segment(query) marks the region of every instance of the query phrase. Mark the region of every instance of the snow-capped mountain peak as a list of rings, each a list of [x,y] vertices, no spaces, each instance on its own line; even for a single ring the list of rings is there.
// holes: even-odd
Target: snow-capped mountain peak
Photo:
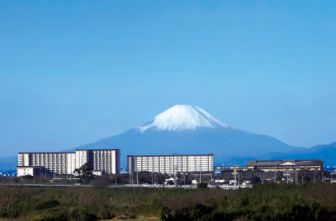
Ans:
[[[220,121],[207,112],[203,109],[197,106],[191,105],[176,105],[159,114],[150,122],[138,128],[138,131],[142,133],[150,129],[154,129],[162,131],[177,131],[190,130],[194,130],[198,128],[208,128],[225,127],[229,127],[229,125]]]

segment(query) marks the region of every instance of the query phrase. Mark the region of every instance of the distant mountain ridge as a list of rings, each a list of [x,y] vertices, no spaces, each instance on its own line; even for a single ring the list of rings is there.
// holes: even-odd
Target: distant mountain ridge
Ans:
[[[215,163],[218,165],[244,165],[247,160],[264,159],[319,159],[324,160],[326,165],[336,165],[336,142],[328,145],[320,145],[309,148],[297,147],[292,146],[270,136],[257,134],[234,128],[230,125],[217,119],[203,109],[197,106],[187,105],[176,105],[157,115],[149,122],[141,126],[133,128],[123,133],[89,144],[83,145],[76,148],[119,148],[121,151],[121,165],[125,168],[127,155],[136,154],[203,154],[211,153],[215,154]],[[17,157],[13,157],[0,159],[0,163],[16,165]]]
[[[286,153],[280,154],[271,154],[268,156],[274,159],[319,159],[323,160],[325,165],[328,166],[336,166],[336,142],[333,143],[324,145],[319,145],[308,148],[301,149],[294,151]]]
[[[149,122],[141,126],[129,130],[124,133],[101,140],[91,144],[81,146],[80,148],[100,148],[117,147],[121,149],[122,157],[122,162],[126,163],[126,155],[133,154],[182,154],[211,153],[215,154],[216,159],[222,159],[219,161],[223,161],[237,157],[257,157],[272,152],[278,152],[283,153],[298,149],[275,138],[265,135],[261,135],[233,128],[229,125],[217,119],[203,109],[197,106],[185,105],[176,105],[157,115]]]

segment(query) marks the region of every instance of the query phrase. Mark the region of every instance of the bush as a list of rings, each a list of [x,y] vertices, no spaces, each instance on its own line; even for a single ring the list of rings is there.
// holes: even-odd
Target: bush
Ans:
[[[33,213],[30,218],[34,221],[67,221],[68,219],[68,213],[67,208],[59,207],[55,207],[57,208],[52,208],[37,212],[38,213]]]
[[[233,191],[229,191],[218,189],[213,189],[145,188],[85,188],[81,187],[65,188],[40,188],[10,187],[0,186],[0,218],[14,218],[19,217],[26,220],[49,221],[57,220],[86,221],[101,219],[109,219],[126,214],[134,216],[154,216],[159,217],[163,220],[197,220],[201,221],[222,220],[231,221],[235,220],[264,221],[300,220],[315,221],[323,221],[336,220],[336,186],[331,184],[301,185],[257,185],[252,189],[241,189]]]
[[[202,204],[198,204],[194,206],[187,208],[182,208],[175,211],[168,208],[163,208],[161,212],[161,220],[164,221],[181,220],[186,221],[191,220],[189,221],[196,220],[209,220],[213,213],[215,209],[215,207],[206,206]]]
[[[106,177],[95,177],[95,179],[91,181],[91,184],[95,187],[108,187],[110,184],[110,180]]]
[[[52,208],[60,205],[60,203],[56,200],[51,200],[47,201],[37,204],[36,209],[38,210],[42,210]]]
[[[197,186],[197,188],[207,188],[208,186],[208,184],[206,183],[198,183]]]
[[[92,212],[87,209],[83,208],[70,208],[69,211],[67,218],[69,218],[66,220],[75,221],[94,221],[98,219],[98,217]]]

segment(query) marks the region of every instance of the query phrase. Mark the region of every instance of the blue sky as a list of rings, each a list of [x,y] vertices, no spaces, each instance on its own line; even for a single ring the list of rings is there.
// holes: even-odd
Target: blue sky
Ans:
[[[0,156],[9,156],[24,150],[58,150],[67,149],[116,134],[145,122],[158,113],[175,104],[197,104],[218,118],[238,128],[273,136],[293,145],[308,146],[336,141],[336,61],[336,1],[330,1],[186,1],[0,1]]]

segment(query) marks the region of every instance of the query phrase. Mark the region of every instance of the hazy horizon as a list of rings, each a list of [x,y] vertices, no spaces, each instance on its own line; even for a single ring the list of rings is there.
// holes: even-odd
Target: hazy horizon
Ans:
[[[87,1],[74,2],[64,1],[1,1],[0,9],[0,157],[13,156],[19,151],[32,150],[64,150],[95,141],[121,133],[133,127],[142,125],[159,113],[176,104],[191,104],[200,106],[214,116],[235,128],[275,137],[291,145],[308,147],[336,141],[336,104],[335,100],[336,64],[336,1],[287,1],[249,2],[215,1],[211,2],[193,1],[110,1],[95,2]]]

